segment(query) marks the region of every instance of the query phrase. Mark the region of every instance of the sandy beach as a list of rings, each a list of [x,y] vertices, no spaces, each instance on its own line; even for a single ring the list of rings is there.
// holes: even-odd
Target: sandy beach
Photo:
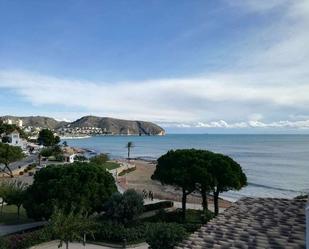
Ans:
[[[160,182],[155,181],[151,180],[151,176],[155,169],[155,164],[148,162],[140,160],[137,160],[130,162],[136,165],[136,170],[132,172],[127,174],[123,177],[119,177],[118,180],[119,183],[122,188],[127,189],[132,188],[140,192],[144,190],[151,191],[154,193],[154,198],[158,199],[178,201],[179,203],[181,200],[181,191],[173,186],[161,185]],[[192,195],[192,194],[188,196],[188,203],[201,204],[201,199],[197,193]],[[219,204],[220,208],[228,208],[232,203],[226,200],[220,199]],[[213,200],[211,196],[208,199],[209,205],[213,205]]]

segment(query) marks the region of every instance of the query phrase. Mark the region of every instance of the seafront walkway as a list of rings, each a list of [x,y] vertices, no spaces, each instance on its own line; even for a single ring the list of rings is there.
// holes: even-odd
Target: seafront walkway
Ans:
[[[106,245],[102,245],[90,244],[86,243],[85,247],[82,243],[69,243],[69,248],[72,249],[108,249],[119,248],[123,248],[122,246],[118,245],[109,245],[111,246]],[[42,243],[42,244],[31,247],[30,249],[58,249],[59,241],[50,241],[52,242]],[[127,248],[144,249],[148,249],[148,244],[144,243],[136,245],[129,245],[125,247]],[[63,244],[62,248],[65,248],[65,244]]]

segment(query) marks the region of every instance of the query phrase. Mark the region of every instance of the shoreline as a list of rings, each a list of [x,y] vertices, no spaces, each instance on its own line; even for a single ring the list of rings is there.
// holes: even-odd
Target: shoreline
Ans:
[[[154,194],[154,199],[169,200],[179,202],[181,202],[181,197],[182,195],[180,189],[176,187],[168,185],[162,185],[160,182],[152,180],[151,177],[155,169],[155,164],[146,161],[140,160],[132,160],[131,163],[136,165],[136,170],[129,173],[121,177],[117,177],[117,183],[125,190],[132,188],[141,193],[143,190],[150,191]],[[190,194],[187,199],[187,204],[192,204],[201,205],[201,197],[197,194]],[[219,208],[228,208],[232,203],[231,201],[224,199],[220,197],[219,202]],[[213,205],[213,199],[210,194],[208,197],[208,203],[210,207]]]

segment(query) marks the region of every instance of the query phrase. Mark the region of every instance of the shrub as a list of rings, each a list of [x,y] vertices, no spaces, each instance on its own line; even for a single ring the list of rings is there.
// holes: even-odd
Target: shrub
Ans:
[[[124,237],[128,243],[137,243],[141,242],[145,240],[146,230],[147,225],[145,224],[140,224],[136,225],[133,227],[126,227],[122,224],[118,225],[108,223],[104,223],[97,226],[96,231],[94,234],[94,237],[96,241],[107,242],[119,243],[123,242]]]
[[[42,229],[22,234],[17,234],[8,236],[3,238],[0,245],[0,249],[25,249],[38,244],[49,241],[53,239],[53,236],[50,228],[48,227],[47,227]]]
[[[24,173],[25,172],[21,171],[20,170],[19,175],[23,175]]]
[[[174,203],[171,201],[160,201],[160,202],[148,204],[146,205],[144,205],[144,212],[147,212],[157,210],[168,208],[169,208],[173,207]]]
[[[118,193],[114,193],[109,200],[105,205],[105,209],[106,213],[107,216],[112,218],[113,221],[117,223],[121,223],[125,224],[131,221],[143,212],[143,199],[142,195],[138,193],[134,190],[133,189],[129,189],[122,194]]]
[[[186,231],[181,225],[174,223],[156,223],[151,226],[148,226],[147,232],[146,235],[146,241],[150,246],[151,249],[170,249],[174,248],[174,246],[185,238],[187,234],[186,235]]]

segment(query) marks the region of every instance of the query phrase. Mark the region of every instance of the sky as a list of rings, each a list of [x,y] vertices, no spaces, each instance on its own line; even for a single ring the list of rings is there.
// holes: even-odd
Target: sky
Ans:
[[[53,117],[59,120],[74,120],[85,115],[109,116],[117,118],[152,121],[164,127],[168,132],[193,133],[309,133],[309,0],[147,0],[108,0],[45,0],[0,0],[0,115],[15,115],[19,116],[40,115]]]

